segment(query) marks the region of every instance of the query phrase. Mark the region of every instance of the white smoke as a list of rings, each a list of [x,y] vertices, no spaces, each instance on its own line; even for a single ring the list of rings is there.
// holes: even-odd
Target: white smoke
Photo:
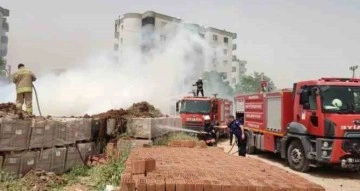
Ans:
[[[141,53],[130,49],[126,50],[126,56],[122,57],[118,63],[113,63],[113,58],[106,53],[92,56],[83,64],[69,69],[65,72],[58,75],[51,73],[40,77],[34,84],[37,90],[39,98],[41,110],[43,115],[65,116],[74,115],[93,114],[113,109],[128,107],[134,102],[143,101],[147,101],[152,104],[161,109],[163,113],[170,113],[169,105],[176,105],[172,98],[192,90],[192,85],[199,76],[210,54],[209,47],[207,43],[196,34],[186,30],[178,30],[173,39],[168,39],[166,43],[154,49],[148,53]],[[0,85],[0,102],[15,101],[15,89],[14,85]],[[38,114],[37,110],[35,96],[33,102],[34,113]],[[197,52],[198,48],[202,50],[203,56]]]

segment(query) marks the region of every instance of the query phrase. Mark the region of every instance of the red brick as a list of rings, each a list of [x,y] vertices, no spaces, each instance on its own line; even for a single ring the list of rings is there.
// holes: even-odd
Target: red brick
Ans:
[[[149,181],[149,178],[146,182],[146,191],[156,191],[156,188],[155,181],[150,179]]]
[[[175,180],[176,190],[177,191],[185,191],[185,187],[186,185],[184,180],[178,179],[180,180]]]
[[[145,172],[145,162],[144,160],[134,159],[136,160],[132,160],[132,173],[135,174],[144,174]]]
[[[190,180],[186,180],[185,191],[194,191],[195,190],[195,186],[194,182]]]
[[[174,180],[170,179],[166,179],[165,181],[166,185],[166,191],[175,191],[175,184]]]
[[[158,181],[157,179],[155,183],[156,185],[156,191],[165,191],[165,181],[163,180],[158,179]]]
[[[204,191],[204,183],[201,181],[199,181],[195,183],[195,191]]]
[[[156,168],[156,162],[154,158],[146,158],[145,161],[145,171],[146,173],[154,171]]]

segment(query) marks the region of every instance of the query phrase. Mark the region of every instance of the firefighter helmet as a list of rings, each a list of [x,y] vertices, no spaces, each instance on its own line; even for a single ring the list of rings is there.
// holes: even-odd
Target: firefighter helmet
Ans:
[[[332,102],[333,105],[337,107],[342,107],[342,101],[339,99],[335,98]]]
[[[207,120],[210,120],[210,116],[209,115],[205,115],[204,118],[205,122]]]

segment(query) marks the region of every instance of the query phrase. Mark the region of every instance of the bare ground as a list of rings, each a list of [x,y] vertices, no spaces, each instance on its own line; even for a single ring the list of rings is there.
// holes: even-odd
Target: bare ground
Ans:
[[[305,173],[301,173],[293,170],[289,168],[284,160],[280,158],[281,157],[272,153],[260,153],[262,154],[251,155],[247,155],[247,157],[262,161],[293,173],[297,174],[306,179],[322,186],[328,191],[354,191],[360,189],[360,172],[349,172],[341,169],[326,167],[314,168],[309,172]],[[225,152],[228,152],[231,148],[228,140],[218,143],[218,147],[223,147]],[[237,151],[237,147],[235,146],[230,153],[233,153]]]

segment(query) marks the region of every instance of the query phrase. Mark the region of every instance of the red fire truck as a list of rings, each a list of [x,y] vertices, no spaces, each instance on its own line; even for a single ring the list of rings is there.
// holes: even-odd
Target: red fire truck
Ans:
[[[184,128],[193,130],[198,131],[203,131],[204,125],[204,116],[209,114],[211,121],[215,126],[216,130],[217,139],[223,135],[227,135],[228,131],[226,124],[226,120],[232,111],[232,102],[228,100],[214,97],[206,97],[186,96],[176,103],[176,111],[180,113],[180,115],[182,122]]]
[[[247,153],[252,154],[258,151],[268,151],[276,153],[280,153],[282,158],[286,159],[290,167],[295,170],[305,172],[311,167],[317,167],[325,164],[342,166],[342,168],[359,169],[360,161],[360,79],[328,78],[322,78],[318,80],[303,81],[294,84],[293,89],[285,89],[278,91],[261,93],[248,95],[237,95],[235,98],[235,107],[236,115],[244,115],[247,143]]]

